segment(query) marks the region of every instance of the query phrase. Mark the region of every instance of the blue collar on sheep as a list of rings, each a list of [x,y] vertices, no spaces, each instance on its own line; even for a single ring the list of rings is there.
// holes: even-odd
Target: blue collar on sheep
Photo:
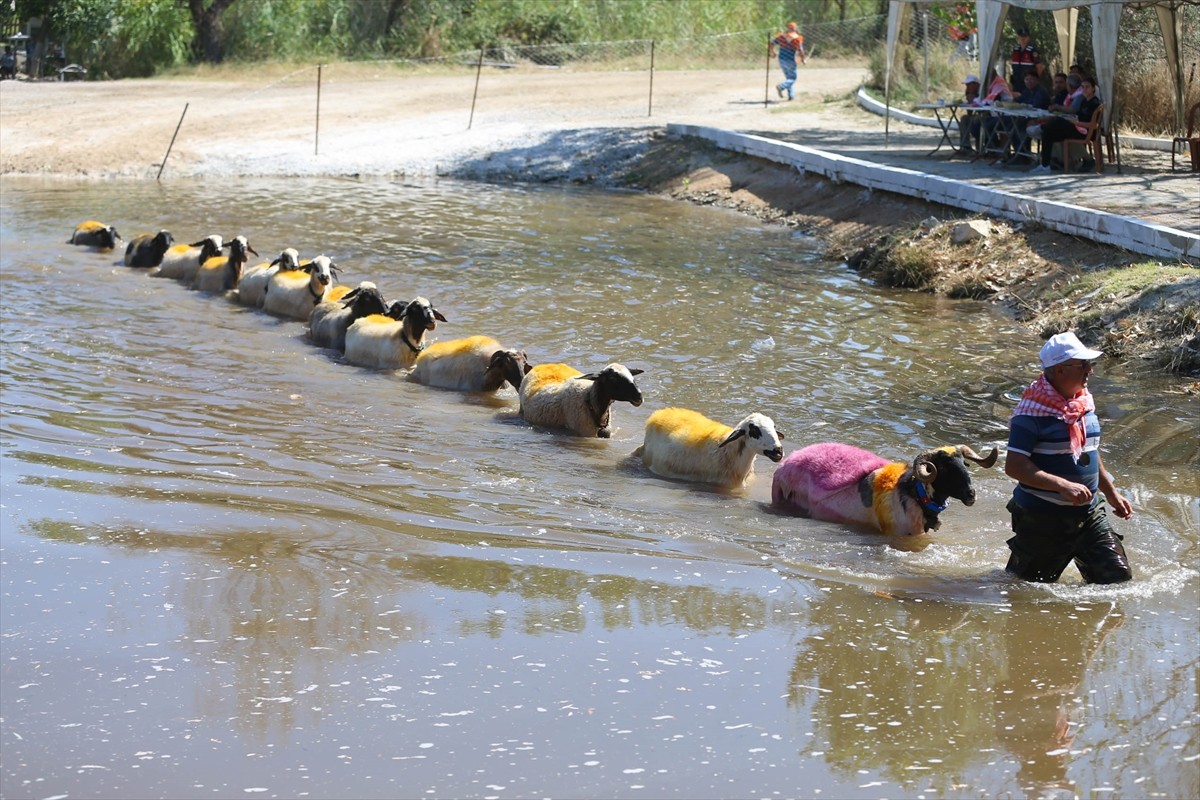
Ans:
[[[947,505],[938,503],[929,495],[923,482],[916,480],[916,494],[922,505],[923,509],[927,515],[935,516],[946,510]]]

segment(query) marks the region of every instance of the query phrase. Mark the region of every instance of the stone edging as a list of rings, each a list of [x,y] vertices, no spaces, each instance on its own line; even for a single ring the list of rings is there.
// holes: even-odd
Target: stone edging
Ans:
[[[1075,205],[977,186],[973,184],[902,168],[883,165],[764,137],[696,125],[671,123],[667,127],[667,134],[675,137],[690,136],[706,140],[721,148],[791,166],[799,171],[816,173],[836,182],[843,181],[1013,221],[1038,223],[1048,228],[1097,242],[1114,245],[1139,254],[1176,260],[1200,258],[1200,236],[1142,220]]]

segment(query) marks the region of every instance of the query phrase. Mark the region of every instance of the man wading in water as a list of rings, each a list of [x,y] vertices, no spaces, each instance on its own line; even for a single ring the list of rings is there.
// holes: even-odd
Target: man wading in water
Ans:
[[[1023,579],[1038,582],[1055,582],[1072,559],[1086,583],[1110,584],[1131,580],[1132,573],[1119,535],[1115,533],[1107,517],[1107,505],[1120,519],[1129,519],[1133,513],[1131,503],[1116,490],[1112,477],[1104,468],[1099,451],[1100,426],[1087,384],[1095,360],[1103,352],[1086,348],[1072,331],[1052,336],[1039,352],[1044,373],[1026,389],[1011,418],[1005,472],[1019,482],[1008,504],[1015,536],[1007,541],[1011,554],[1005,570]]]

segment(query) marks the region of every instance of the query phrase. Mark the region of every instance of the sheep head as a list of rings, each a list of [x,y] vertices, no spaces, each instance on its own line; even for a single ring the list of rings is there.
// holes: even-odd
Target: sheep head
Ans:
[[[191,247],[196,247],[200,248],[199,263],[202,264],[210,258],[219,256],[223,247],[223,237],[214,234],[189,245]]]
[[[100,239],[100,247],[111,249],[116,247],[121,238],[114,226],[108,225],[97,232]]]
[[[505,380],[511,384],[514,389],[518,389],[524,377],[532,368],[528,363],[525,351],[499,349],[492,353],[485,375],[484,384],[489,386],[493,384],[498,388]]]
[[[403,309],[398,318],[405,320],[408,326],[412,328],[414,335],[421,334],[425,331],[435,330],[437,321],[447,322],[446,318],[434,308],[428,299],[418,296],[408,303],[403,305]],[[397,304],[393,303],[388,315],[397,318],[393,314]]]
[[[302,268],[312,276],[314,282],[322,287],[326,287],[333,283],[338,270],[337,265],[328,257],[322,254],[316,257]]]
[[[934,503],[943,504],[946,498],[955,498],[969,506],[975,502],[976,493],[964,459],[973,461],[986,469],[994,465],[998,456],[998,448],[994,448],[987,457],[980,456],[967,445],[955,447],[944,447],[922,452],[913,460],[912,469],[915,478],[928,486]]]
[[[160,230],[154,237],[151,243],[152,249],[161,257],[174,243],[174,239],[171,233],[166,230]]]
[[[745,438],[744,443],[753,447],[774,462],[780,462],[783,457],[782,441],[784,438],[783,434],[776,431],[773,421],[770,417],[759,413],[753,413],[742,420],[724,440],[719,443],[718,447],[722,447],[734,441]]]
[[[230,248],[230,261],[242,265],[248,261],[248,253],[252,253],[256,256],[259,255],[249,243],[245,236],[239,235],[223,246]]]
[[[600,397],[603,401],[602,407],[606,408],[611,402],[618,401],[628,402],[635,406],[640,406],[643,401],[642,395],[632,378],[645,372],[641,369],[629,369],[618,363],[612,363],[599,372],[577,376],[576,380],[591,380],[596,384]]]
[[[342,299],[341,304],[343,308],[350,309],[355,319],[374,314],[387,314],[388,307],[376,285],[369,281],[364,281],[347,293]]]
[[[287,248],[282,251],[278,257],[271,262],[269,266],[278,266],[280,271],[289,271],[301,269],[299,261],[298,251],[293,248]]]

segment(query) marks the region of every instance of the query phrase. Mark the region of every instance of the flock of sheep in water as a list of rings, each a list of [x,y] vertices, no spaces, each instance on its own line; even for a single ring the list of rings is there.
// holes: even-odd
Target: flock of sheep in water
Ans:
[[[336,285],[337,265],[324,254],[303,262],[293,248],[284,249],[275,260],[247,267],[250,254],[259,255],[242,235],[227,242],[215,234],[189,245],[175,244],[169,231],[137,235],[125,248],[125,266],[150,269],[150,276],[176,279],[200,292],[225,295],[278,317],[307,322],[309,338],[318,345],[339,350],[350,364],[377,369],[406,369],[409,380],[425,385],[467,392],[496,392],[507,382],[517,390],[522,418],[533,426],[566,430],[578,436],[610,438],[612,404],[618,401],[640,406],[643,398],[633,379],[643,371],[614,363],[587,375],[563,363],[530,365],[523,351],[503,348],[495,339],[482,335],[427,345],[425,335],[446,319],[423,297],[387,304],[375,284],[365,281],[354,288]],[[937,529],[950,497],[972,505],[976,495],[965,461],[993,467],[998,449],[983,457],[966,445],[922,451],[911,463],[893,462],[850,445],[829,442],[807,446],[784,457],[782,438],[770,417],[754,412],[732,427],[685,408],[663,408],[647,418],[644,441],[634,453],[655,475],[730,489],[742,488],[752,474],[755,455],[761,454],[779,464],[772,478],[772,506],[784,512],[873,528],[888,534],[913,535]],[[113,226],[91,220],[77,226],[68,243],[106,250],[118,249],[122,240]]]

